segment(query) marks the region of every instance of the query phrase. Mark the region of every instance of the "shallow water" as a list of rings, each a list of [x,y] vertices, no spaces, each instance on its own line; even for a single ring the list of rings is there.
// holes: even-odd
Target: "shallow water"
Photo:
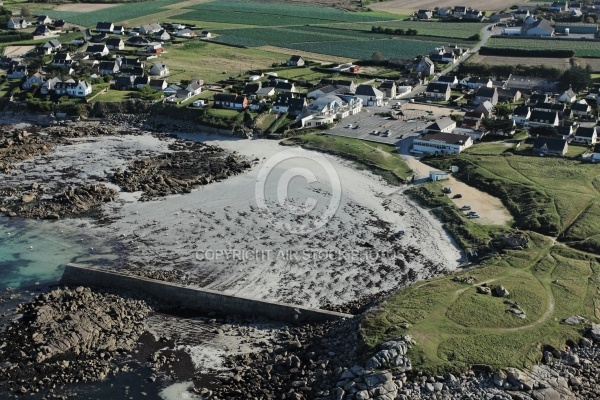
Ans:
[[[60,221],[51,222],[47,221],[0,218],[0,291],[10,287],[17,289],[38,285],[57,283],[60,279],[65,264],[72,262],[100,266],[112,266],[119,258],[110,243],[103,239],[97,238],[90,235],[82,229],[71,227]]]

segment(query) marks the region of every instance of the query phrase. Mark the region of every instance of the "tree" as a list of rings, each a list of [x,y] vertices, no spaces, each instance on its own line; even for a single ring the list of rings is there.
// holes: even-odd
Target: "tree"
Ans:
[[[511,115],[512,114],[512,110],[509,104],[497,104],[496,107],[496,115],[499,117],[507,117]]]
[[[538,136],[547,137],[560,137],[556,128],[551,126],[533,126],[535,127],[531,127],[529,131],[530,135],[534,137]]]
[[[503,133],[510,132],[513,128],[514,124],[512,120],[506,120],[494,119],[487,117],[482,120],[483,126],[490,131],[492,135],[496,134],[499,132],[505,132]]]
[[[373,61],[381,61],[383,60],[383,56],[381,52],[379,51],[375,51],[372,55],[371,57]]]
[[[592,80],[590,71],[586,69],[582,68],[578,66],[573,66],[563,72],[559,79],[560,85],[562,90],[565,90],[571,87],[573,91],[578,92],[586,88],[592,84]]]
[[[31,12],[29,8],[30,7],[25,6],[21,8],[20,13],[21,17],[29,17],[31,16]]]

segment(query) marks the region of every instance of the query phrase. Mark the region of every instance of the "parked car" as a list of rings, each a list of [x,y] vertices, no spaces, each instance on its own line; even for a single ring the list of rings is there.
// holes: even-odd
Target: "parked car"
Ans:
[[[393,236],[390,238],[396,239],[402,237],[405,233],[405,231],[404,230],[400,230],[398,231],[391,235]]]
[[[472,219],[479,218],[481,217],[477,214],[470,214],[466,216],[468,217],[466,218]]]
[[[359,128],[359,125],[355,125],[352,129],[356,130],[357,129]]]
[[[451,188],[447,187],[444,187],[442,191],[444,192],[442,193],[448,194],[452,193],[452,192]]]
[[[401,139],[405,137],[403,136],[405,135],[401,134],[396,138]]]
[[[354,126],[351,124],[349,124],[345,127],[347,128],[351,128]]]
[[[375,135],[379,135],[379,131],[375,130],[370,134]]]
[[[471,210],[471,207],[467,205],[465,205],[461,207],[462,212],[463,211],[466,211]]]
[[[462,194],[455,194],[453,197],[453,199],[458,199],[462,198]]]

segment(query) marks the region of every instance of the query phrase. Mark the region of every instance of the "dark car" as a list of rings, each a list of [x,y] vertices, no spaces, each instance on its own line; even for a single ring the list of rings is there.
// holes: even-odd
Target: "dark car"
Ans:
[[[462,194],[455,194],[453,197],[453,199],[457,199],[462,198]]]

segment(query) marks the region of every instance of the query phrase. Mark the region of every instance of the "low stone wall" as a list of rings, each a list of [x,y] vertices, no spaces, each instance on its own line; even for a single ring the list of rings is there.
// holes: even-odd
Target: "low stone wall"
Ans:
[[[233,314],[251,316],[261,316],[287,322],[297,322],[320,321],[354,317],[352,315],[318,309],[310,308],[284,303],[267,301],[235,296],[212,290],[192,288],[173,283],[106,270],[75,264],[67,264],[60,283],[68,285],[79,285],[116,290],[135,292],[151,296],[172,305],[205,312],[213,311],[226,314]]]

